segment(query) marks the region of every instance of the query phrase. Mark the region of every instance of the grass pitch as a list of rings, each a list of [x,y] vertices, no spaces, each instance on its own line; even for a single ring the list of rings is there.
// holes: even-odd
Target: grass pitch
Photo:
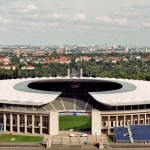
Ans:
[[[43,137],[33,136],[29,136],[15,135],[6,134],[2,134],[0,137],[0,142],[41,142],[43,139]]]
[[[66,115],[68,116],[59,116],[59,130],[67,130],[71,129],[83,131],[90,131],[91,129],[91,116],[74,116],[70,115],[72,116]]]

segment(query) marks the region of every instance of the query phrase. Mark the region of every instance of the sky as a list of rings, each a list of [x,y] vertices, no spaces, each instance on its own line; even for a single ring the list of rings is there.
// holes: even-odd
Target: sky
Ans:
[[[41,45],[39,44],[48,45],[104,45],[105,43],[110,44],[140,46],[150,46],[150,0],[0,0],[0,45],[8,44],[11,45],[15,44],[22,45]]]

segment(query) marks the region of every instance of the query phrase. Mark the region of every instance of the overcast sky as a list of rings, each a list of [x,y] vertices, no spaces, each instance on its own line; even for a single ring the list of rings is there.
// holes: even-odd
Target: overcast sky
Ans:
[[[95,44],[102,45],[106,43],[110,44],[114,44],[116,40],[116,44],[131,45],[135,45],[139,46],[143,45],[150,46],[150,0],[0,0],[0,44],[29,44],[60,45],[67,44],[72,45],[76,44],[81,45],[91,45]]]

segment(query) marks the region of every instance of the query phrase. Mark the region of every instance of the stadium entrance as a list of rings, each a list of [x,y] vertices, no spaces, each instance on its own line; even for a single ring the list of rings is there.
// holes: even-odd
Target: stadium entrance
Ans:
[[[59,130],[62,131],[66,130],[81,131],[91,131],[91,115],[90,113],[86,113],[78,112],[80,113],[75,112],[69,113],[71,112],[66,112],[64,113],[60,113],[59,118]]]

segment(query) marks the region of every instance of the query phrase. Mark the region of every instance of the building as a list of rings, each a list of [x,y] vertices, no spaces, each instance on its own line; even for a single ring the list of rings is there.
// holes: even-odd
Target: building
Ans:
[[[11,61],[9,57],[1,57],[0,59],[0,63],[3,63],[5,65],[10,65],[11,63]]]
[[[33,66],[22,66],[21,69],[24,70],[34,70],[36,68]]]
[[[12,70],[10,69],[14,70],[18,67],[13,65],[12,65],[10,66],[0,66],[0,69]]]
[[[149,93],[150,82],[146,81],[131,80],[125,79],[94,78],[86,78],[82,77],[78,78],[77,77],[73,78],[68,77],[64,78],[54,78],[32,78],[24,79],[2,80],[0,82],[0,120],[3,124],[3,131],[16,132],[47,134],[51,135],[55,135],[59,134],[59,121],[58,116],[62,113],[76,113],[76,115],[83,113],[87,113],[91,115],[92,121],[91,134],[96,135],[100,135],[101,133],[112,134],[115,127],[132,125],[135,124],[139,125],[140,124],[150,124],[150,91]]]

